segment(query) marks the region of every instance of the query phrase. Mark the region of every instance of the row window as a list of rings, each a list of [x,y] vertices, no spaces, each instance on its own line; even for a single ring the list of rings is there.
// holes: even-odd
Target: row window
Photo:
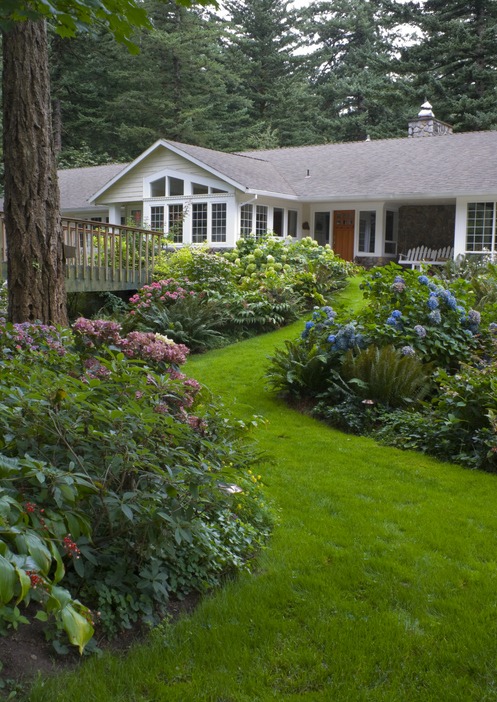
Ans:
[[[264,236],[268,230],[269,207],[264,205],[245,204],[241,206],[240,213],[240,235],[244,238],[253,234],[258,238]],[[273,208],[273,218],[272,233],[277,236],[284,236],[285,211],[283,208]],[[295,210],[287,210],[286,214],[287,218],[286,236],[297,237],[297,228],[298,212]]]
[[[207,203],[193,203],[191,207],[191,227],[192,243],[202,243],[209,240],[214,243],[221,243],[226,241],[227,221],[227,203]],[[187,211],[182,204],[151,206],[151,229],[157,231],[164,231],[167,211],[167,232],[172,234],[174,243],[184,243],[184,223]],[[210,210],[210,239],[209,236],[209,208]]]
[[[190,194],[194,195],[219,194],[224,194],[228,192],[225,190],[199,183],[187,181],[171,176],[164,176],[155,180],[150,183],[150,197],[182,197]]]

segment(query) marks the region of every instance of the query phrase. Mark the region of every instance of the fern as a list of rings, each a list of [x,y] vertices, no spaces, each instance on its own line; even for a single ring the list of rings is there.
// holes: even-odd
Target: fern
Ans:
[[[355,394],[366,399],[370,399],[391,407],[397,407],[410,403],[420,402],[430,391],[431,383],[431,369],[415,357],[403,355],[401,351],[390,345],[382,347],[378,347],[373,345],[358,353],[348,352],[345,356],[342,364],[341,375],[354,390]]]

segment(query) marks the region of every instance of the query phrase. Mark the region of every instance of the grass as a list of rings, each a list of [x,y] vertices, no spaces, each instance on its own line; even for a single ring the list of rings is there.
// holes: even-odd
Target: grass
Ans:
[[[266,357],[276,345],[300,332],[301,324],[189,360],[187,371],[222,396],[244,419],[256,411],[269,421],[257,428],[257,438],[268,459],[262,472],[268,494],[278,512],[279,521],[268,549],[261,555],[256,573],[244,575],[204,599],[196,611],[173,626],[166,623],[155,631],[149,644],[137,648],[124,658],[107,654],[100,660],[89,660],[75,673],[39,684],[32,692],[31,702],[269,702],[442,701],[497,700],[497,545],[496,478],[415,454],[377,446],[372,440],[344,435],[292,410],[265,391],[262,375]],[[347,307],[357,303],[356,292],[348,291]]]

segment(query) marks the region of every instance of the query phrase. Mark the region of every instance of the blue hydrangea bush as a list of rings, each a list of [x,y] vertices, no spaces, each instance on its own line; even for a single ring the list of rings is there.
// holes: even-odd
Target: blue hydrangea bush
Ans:
[[[447,281],[418,271],[406,270],[395,264],[370,270],[362,286],[367,305],[353,318],[338,313],[329,306],[316,308],[298,338],[274,354],[267,374],[271,386],[290,398],[307,399],[313,403],[315,412],[340,428],[361,433],[370,433],[392,443],[422,450],[475,467],[491,469],[497,464],[497,408],[492,390],[497,353],[497,325],[483,305],[477,310],[473,285],[462,279]],[[308,372],[312,362],[313,374]]]

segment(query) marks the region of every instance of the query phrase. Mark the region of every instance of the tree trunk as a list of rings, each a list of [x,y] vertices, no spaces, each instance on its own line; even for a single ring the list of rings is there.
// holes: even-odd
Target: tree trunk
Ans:
[[[64,271],[63,242],[60,214],[60,205],[52,127],[46,26],[44,21],[27,21],[18,23],[3,35],[3,104],[5,183],[5,223],[7,236],[9,320],[15,322],[34,321],[38,320],[44,323],[67,324],[67,312]]]

